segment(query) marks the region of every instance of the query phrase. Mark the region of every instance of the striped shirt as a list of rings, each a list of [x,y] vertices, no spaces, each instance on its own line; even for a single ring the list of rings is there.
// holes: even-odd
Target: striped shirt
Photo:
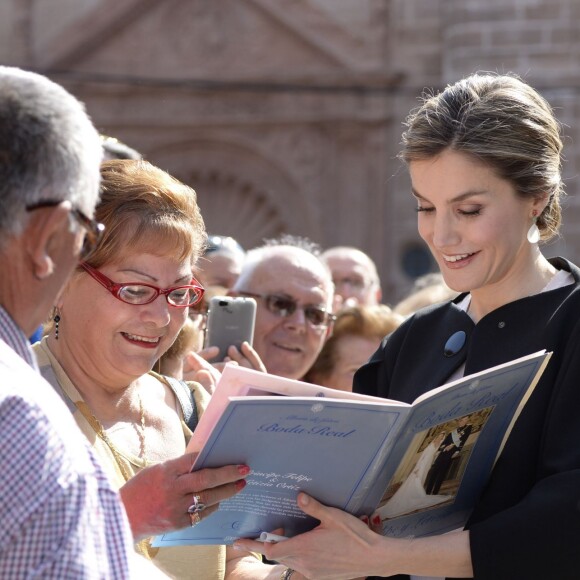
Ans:
[[[126,515],[119,498],[68,411],[54,391],[35,370],[36,366],[26,336],[0,306],[0,530],[0,579],[123,579],[137,576],[135,565],[139,567],[133,548],[131,534]]]

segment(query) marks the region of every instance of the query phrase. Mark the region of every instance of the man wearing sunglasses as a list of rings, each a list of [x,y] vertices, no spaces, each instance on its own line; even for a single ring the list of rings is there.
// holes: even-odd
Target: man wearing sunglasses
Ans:
[[[26,337],[45,319],[81,254],[86,257],[104,229],[91,218],[98,197],[99,166],[102,155],[100,139],[81,104],[63,88],[44,77],[15,68],[0,66],[0,285],[0,471],[3,485],[0,497],[0,526],[4,532],[0,547],[0,578],[129,578],[146,571],[148,579],[158,577],[147,563],[136,560],[126,516],[118,497],[62,401],[40,375]]]
[[[333,287],[330,272],[317,256],[306,249],[291,244],[291,238],[286,237],[281,243],[271,242],[267,245],[249,251],[241,273],[231,294],[252,297],[258,301],[253,345],[269,373],[293,379],[301,379],[314,362],[331,330],[334,317],[332,313]]]

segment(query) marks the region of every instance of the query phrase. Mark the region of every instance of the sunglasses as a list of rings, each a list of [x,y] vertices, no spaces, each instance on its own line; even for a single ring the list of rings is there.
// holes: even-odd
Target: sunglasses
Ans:
[[[331,313],[327,311],[324,307],[312,305],[299,306],[297,301],[293,298],[288,296],[275,294],[268,294],[264,295],[255,293],[238,291],[237,294],[264,300],[267,310],[278,317],[286,318],[292,316],[298,308],[302,309],[305,317],[311,326],[318,328],[325,328],[334,321],[336,317]]]
[[[76,208],[72,208],[69,215],[73,217],[81,227],[85,230],[85,234],[81,251],[79,257],[82,260],[86,260],[94,251],[102,238],[105,229],[104,225],[89,217],[80,210]],[[27,206],[25,211],[32,211],[43,208],[54,207],[66,200],[46,200]]]
[[[103,286],[117,299],[125,303],[132,305],[142,305],[151,303],[160,295],[164,295],[167,303],[174,307],[183,308],[194,306],[202,300],[205,290],[198,281],[193,278],[190,285],[170,287],[165,290],[153,285],[138,282],[122,283],[124,284],[115,283],[101,272],[85,262],[81,262],[80,267],[84,269],[89,275]]]

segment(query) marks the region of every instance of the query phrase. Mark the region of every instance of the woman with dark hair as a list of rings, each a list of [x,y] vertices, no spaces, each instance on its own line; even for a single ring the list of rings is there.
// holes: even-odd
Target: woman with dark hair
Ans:
[[[312,532],[263,548],[266,555],[317,579],[368,576],[411,578],[476,578],[480,580],[570,580],[578,578],[580,567],[580,293],[580,269],[563,258],[546,259],[537,244],[556,235],[561,219],[560,200],[562,193],[560,127],[549,105],[532,87],[513,75],[474,74],[425,99],[422,105],[408,117],[401,156],[409,168],[413,195],[417,203],[419,233],[436,259],[446,284],[460,295],[451,301],[421,309],[405,321],[354,376],[354,391],[410,402],[426,391],[460,377],[545,349],[553,352],[551,361],[518,419],[487,484],[463,530],[422,538],[389,538],[380,535],[349,514],[323,505],[301,493],[298,506],[322,522]],[[466,339],[453,353],[444,352],[448,338],[461,330]],[[239,541],[240,546],[256,548],[250,541]]]

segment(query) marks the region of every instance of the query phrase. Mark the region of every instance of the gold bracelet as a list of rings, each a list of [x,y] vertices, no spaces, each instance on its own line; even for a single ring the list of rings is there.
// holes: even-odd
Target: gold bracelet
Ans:
[[[280,580],[289,580],[294,573],[295,571],[292,569],[287,567],[282,573],[280,577]]]

